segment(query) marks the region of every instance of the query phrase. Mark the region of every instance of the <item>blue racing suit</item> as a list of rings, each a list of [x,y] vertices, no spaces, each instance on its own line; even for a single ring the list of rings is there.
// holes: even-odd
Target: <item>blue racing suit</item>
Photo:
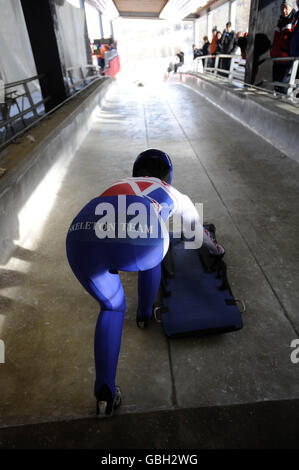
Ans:
[[[122,328],[126,306],[124,293],[118,271],[138,271],[138,317],[151,317],[152,307],[159,288],[161,276],[161,262],[168,249],[169,237],[165,222],[171,215],[180,214],[184,220],[194,221],[199,218],[196,208],[188,197],[160,179],[152,177],[129,177],[114,183],[103,193],[86,204],[71,223],[66,240],[66,250],[69,263],[75,275],[83,286],[99,303],[101,308],[95,330],[94,346],[96,377],[94,390],[95,394],[106,383],[114,397],[115,391],[115,378],[121,342]],[[217,244],[208,231],[203,229],[203,242],[212,254],[224,254],[223,248]]]

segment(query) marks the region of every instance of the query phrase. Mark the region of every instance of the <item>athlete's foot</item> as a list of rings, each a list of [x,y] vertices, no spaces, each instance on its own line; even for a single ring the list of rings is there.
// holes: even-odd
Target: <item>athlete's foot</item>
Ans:
[[[101,418],[106,417],[112,416],[114,410],[118,408],[121,404],[121,391],[119,386],[116,386],[115,396],[112,399],[111,394],[111,390],[107,391],[108,387],[105,385],[100,388],[96,395],[97,400],[96,411],[96,415]],[[106,391],[102,389],[106,387]]]
[[[149,323],[150,318],[146,316],[138,316],[138,312],[137,310],[136,318],[136,322],[137,326],[141,329],[147,328]]]

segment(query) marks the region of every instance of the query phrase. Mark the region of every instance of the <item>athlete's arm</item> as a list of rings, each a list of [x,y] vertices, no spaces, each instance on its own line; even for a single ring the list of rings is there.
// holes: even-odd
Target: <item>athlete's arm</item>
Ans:
[[[197,231],[202,231],[202,244],[207,247],[210,253],[214,255],[222,255],[225,251],[223,247],[217,243],[209,231],[202,226],[200,218],[196,208],[189,197],[179,192],[175,188],[171,187],[171,192],[176,201],[176,206],[173,212],[174,217],[177,214],[181,216],[183,228],[183,234],[186,235],[185,230],[190,234],[191,227],[193,227],[193,234],[195,229]]]

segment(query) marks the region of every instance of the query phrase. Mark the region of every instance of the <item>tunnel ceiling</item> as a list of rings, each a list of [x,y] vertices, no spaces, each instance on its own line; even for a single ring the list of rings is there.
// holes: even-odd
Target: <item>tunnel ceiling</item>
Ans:
[[[164,7],[168,4],[168,0],[84,0],[89,4],[108,16],[111,20],[118,16],[125,18],[154,18],[158,19]],[[213,3],[219,0],[199,0],[196,2],[197,10],[195,13],[187,12],[189,13],[186,18],[190,19],[198,17],[200,9],[208,4]],[[179,0],[172,0],[171,7],[175,15],[177,9],[185,9],[187,1],[182,0],[179,4]],[[223,0],[224,2],[229,0]],[[194,0],[192,4],[194,6]]]
[[[167,2],[167,0],[141,0],[143,1],[137,0],[113,0],[116,7],[121,17],[151,17],[158,18],[162,10]]]

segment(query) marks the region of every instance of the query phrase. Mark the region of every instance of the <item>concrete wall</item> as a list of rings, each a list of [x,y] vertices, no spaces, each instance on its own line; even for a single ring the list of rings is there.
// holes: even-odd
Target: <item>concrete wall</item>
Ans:
[[[237,120],[257,134],[283,153],[294,160],[299,161],[298,146],[298,140],[299,116],[296,109],[291,105],[286,104],[282,108],[280,102],[278,102],[271,97],[264,94],[249,94],[247,90],[239,89],[230,84],[225,85],[216,81],[192,73],[170,75],[169,81],[182,84],[191,88],[200,94],[209,101],[218,107],[232,118]]]
[[[0,179],[0,263],[5,263],[14,247],[14,240],[18,240],[26,230],[22,225],[29,223],[20,216],[31,196],[51,171],[55,182],[64,175],[67,165],[89,131],[93,118],[93,114],[101,103],[108,89],[115,81],[111,78],[106,78],[101,80],[92,92],[70,113],[64,118],[62,122],[36,146],[32,152],[13,169]],[[26,212],[30,215],[30,209]],[[61,107],[59,111],[64,111]],[[50,116],[55,116],[55,113]]]

